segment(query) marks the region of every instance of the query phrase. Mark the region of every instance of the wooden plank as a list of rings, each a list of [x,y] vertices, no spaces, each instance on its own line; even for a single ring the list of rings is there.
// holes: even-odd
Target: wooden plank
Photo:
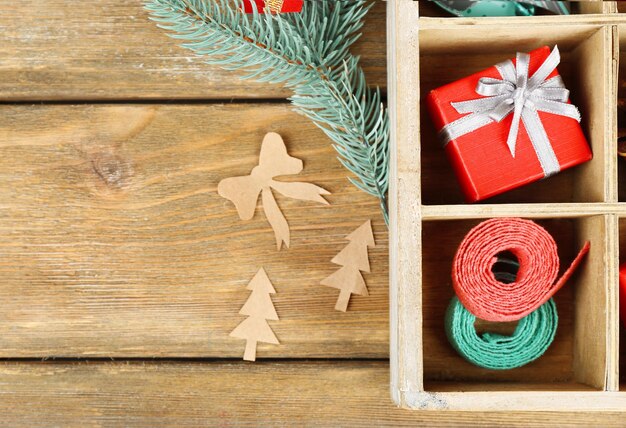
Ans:
[[[607,348],[608,352],[607,359],[607,390],[612,391],[617,391],[620,387],[619,383],[620,371],[620,331],[621,325],[620,321],[619,298],[619,279],[620,251],[620,220],[617,215],[607,216],[607,252],[610,262],[606,265],[605,275],[609,280],[607,294]]]
[[[446,412],[410,411],[394,407],[388,396],[388,364],[384,362],[335,361],[310,363],[218,363],[119,362],[43,363],[6,362],[0,368],[0,385],[2,420],[7,426],[86,426],[90,425],[141,426],[240,426],[244,425],[267,426],[417,426],[485,426],[536,427],[551,425],[566,426],[623,426],[624,413],[612,412],[533,413],[529,412]]]
[[[105,0],[82,7],[66,0],[28,0],[20,2],[0,2],[0,100],[57,100],[202,98],[207,99],[252,98],[286,98],[291,92],[273,85],[259,84],[240,80],[237,74],[206,65],[189,51],[180,47],[149,19],[140,0]],[[353,50],[360,55],[370,84],[385,86],[385,22],[384,5],[380,1],[369,14],[363,36]]]
[[[615,214],[626,216],[626,205],[622,203],[547,203],[525,204],[486,204],[446,205],[425,205],[421,207],[423,220],[436,220],[476,218],[509,217],[523,215],[528,218],[552,218],[557,217],[568,218],[585,216],[590,215]]]
[[[599,389],[613,391],[617,389],[617,381],[614,376],[618,369],[613,364],[614,350],[611,346],[617,343],[617,333],[609,321],[617,315],[612,311],[618,309],[611,304],[611,289],[616,289],[617,269],[619,255],[614,252],[615,248],[617,217],[608,215],[582,218],[578,221],[575,247],[581,247],[586,242],[590,242],[591,248],[584,265],[579,269],[575,293],[574,372],[577,381]]]
[[[619,88],[620,38],[619,27],[616,25],[610,28],[610,37],[608,43],[611,49],[610,58],[609,71],[610,79],[608,85],[609,96],[607,101],[607,119],[605,123],[608,141],[605,148],[607,152],[605,156],[608,160],[607,166],[608,170],[606,179],[611,183],[608,195],[611,201],[615,202],[619,202],[619,194],[620,184],[619,177],[620,157],[610,154],[618,152],[618,140],[619,134],[618,111]]]
[[[410,0],[393,0],[388,2],[389,54],[390,121],[391,137],[390,162],[390,243],[390,284],[391,392],[395,404],[404,405],[406,392],[423,390],[422,292],[421,280],[422,246],[421,204],[420,189],[421,181],[420,162],[421,154],[419,120],[420,93],[419,89],[420,75],[414,71],[419,69],[419,35],[417,22],[419,18],[419,4]]]
[[[288,104],[194,105],[158,105],[0,106],[0,327],[0,357],[91,356],[122,357],[242,357],[244,343],[227,335],[243,318],[237,313],[249,294],[245,287],[258,269],[264,266],[278,293],[273,297],[281,322],[270,322],[282,345],[259,345],[259,357],[388,357],[388,286],[387,233],[376,199],[354,188],[327,138],[311,122],[291,111]],[[253,221],[240,221],[233,205],[215,192],[222,178],[248,174],[257,163],[261,139],[269,130],[282,134],[292,155],[304,160],[304,173],[284,180],[309,181],[330,190],[330,206],[276,197],[291,227],[291,248],[277,252],[274,235],[259,205]],[[338,268],[329,261],[346,245],[345,236],[368,219],[372,219],[377,245],[370,253],[372,272],[365,275],[370,297],[353,296],[348,313],[333,310],[338,292],[318,283]]]

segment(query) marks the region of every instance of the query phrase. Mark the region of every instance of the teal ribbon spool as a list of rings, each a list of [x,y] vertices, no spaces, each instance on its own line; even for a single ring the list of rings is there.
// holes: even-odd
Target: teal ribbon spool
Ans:
[[[528,0],[517,1],[507,0],[434,0],[435,3],[450,13],[458,16],[471,17],[488,17],[511,16],[533,16],[537,7],[545,9],[553,13],[566,15],[570,13],[566,2],[562,1],[550,1]]]
[[[541,357],[553,342],[558,327],[558,317],[556,305],[552,299],[519,321],[513,335],[509,336],[486,332],[480,335],[476,332],[475,324],[476,317],[467,310],[455,296],[450,303],[446,312],[445,327],[447,337],[451,344],[464,359],[480,367],[495,370],[507,370],[523,366]]]

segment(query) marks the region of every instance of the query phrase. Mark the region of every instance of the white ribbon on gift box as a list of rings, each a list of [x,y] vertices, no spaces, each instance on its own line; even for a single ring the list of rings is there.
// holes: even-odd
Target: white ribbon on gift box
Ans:
[[[528,77],[529,69],[530,55],[525,53],[517,53],[515,66],[510,59],[495,66],[503,80],[486,77],[479,79],[475,92],[486,98],[451,103],[459,114],[469,114],[444,126],[440,133],[444,146],[450,141],[467,134],[494,122],[500,122],[512,112],[513,118],[506,145],[514,159],[520,120],[524,123],[525,128],[546,177],[556,174],[560,171],[560,166],[538,113],[540,111],[571,118],[580,122],[581,118],[578,110],[573,104],[568,104],[569,94],[560,76],[545,80],[556,68],[560,61],[560,55],[557,45],[532,77]]]

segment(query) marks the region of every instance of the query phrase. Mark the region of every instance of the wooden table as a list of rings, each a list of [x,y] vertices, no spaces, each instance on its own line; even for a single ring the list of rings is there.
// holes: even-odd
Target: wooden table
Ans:
[[[546,423],[625,426],[624,414],[488,414],[412,412],[393,407],[388,392],[388,358],[387,233],[375,199],[353,188],[326,137],[309,122],[289,109],[287,89],[239,80],[237,76],[203,64],[148,20],[139,0],[103,0],[95,3],[61,0],[1,1],[0,7],[0,285],[0,426],[60,425],[313,425],[332,426],[425,424],[432,425],[502,424],[527,427]],[[278,198],[292,231],[291,249],[276,252],[273,233],[259,209],[251,222],[240,222],[233,206],[215,193],[222,178],[246,174],[256,162],[261,139],[268,130],[282,133],[291,153],[305,161],[302,178],[332,191],[329,207]],[[329,261],[345,244],[344,237],[366,219],[372,219],[378,247],[370,252],[369,297],[353,297],[348,314],[333,310],[337,292],[318,283],[336,268]],[[237,313],[249,293],[244,287],[260,266],[265,267],[278,293],[273,298],[282,321],[271,323],[282,345],[259,345],[257,364],[241,362],[243,343],[227,335],[243,318]],[[382,1],[371,11],[363,37],[357,46],[370,83],[385,87],[385,15]]]

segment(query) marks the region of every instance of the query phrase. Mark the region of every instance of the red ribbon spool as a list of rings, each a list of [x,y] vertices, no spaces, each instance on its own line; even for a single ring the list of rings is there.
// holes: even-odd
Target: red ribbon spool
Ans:
[[[468,233],[459,247],[454,259],[452,273],[453,286],[460,301],[475,316],[484,320],[496,322],[516,321],[528,315],[549,300],[566,283],[589,250],[591,244],[586,243],[570,266],[559,280],[555,282],[559,271],[559,260],[556,243],[550,234],[543,228],[532,221],[518,218],[489,219],[479,224]],[[497,254],[508,251],[517,257],[520,265],[515,282],[509,284],[498,281],[491,270],[497,259]]]

